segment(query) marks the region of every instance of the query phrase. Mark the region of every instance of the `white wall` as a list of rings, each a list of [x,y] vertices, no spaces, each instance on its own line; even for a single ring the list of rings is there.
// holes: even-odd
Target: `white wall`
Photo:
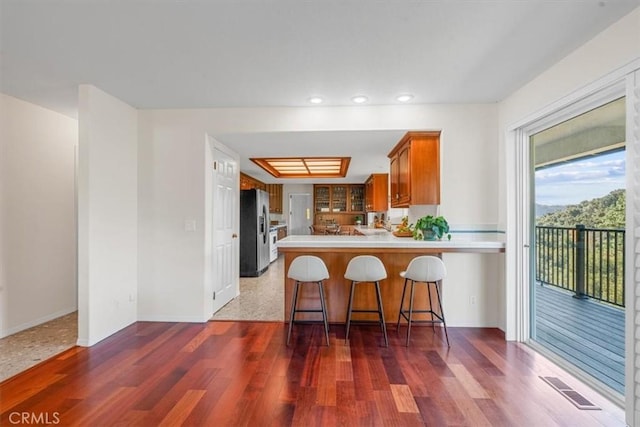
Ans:
[[[78,243],[79,345],[90,346],[137,320],[137,262],[138,258],[137,175],[137,111],[121,101],[90,85],[81,85],[79,91],[78,233]]]
[[[275,108],[168,110],[145,110],[139,112],[139,192],[140,254],[139,265],[140,319],[198,320],[193,313],[200,313],[204,271],[204,237],[201,225],[204,219],[202,142],[205,134],[329,130],[441,129],[442,193],[441,213],[455,224],[496,224],[498,220],[497,104],[482,105],[442,105],[318,108]],[[500,256],[482,258],[486,261],[473,264],[474,268],[462,268],[457,278],[461,283],[471,282],[493,289],[496,281],[485,272],[497,270]],[[198,228],[196,233],[184,231],[184,218],[195,218]],[[497,313],[500,309],[495,300],[489,299],[483,310]],[[494,318],[475,326],[496,326]],[[389,151],[398,141],[389,141]]]
[[[77,121],[62,115],[0,93],[0,338],[71,312],[77,309],[76,286],[76,249],[74,168],[75,148],[78,138]]]
[[[499,295],[504,284],[499,281],[500,273],[496,266],[504,258],[504,254],[479,254],[457,253],[444,253],[442,258],[447,268],[447,276],[443,283],[442,289],[443,299],[443,306],[448,326],[470,327],[485,326],[500,327],[500,318]]]
[[[522,119],[578,89],[602,77],[608,73],[638,58],[640,54],[640,8],[637,8],[601,33],[528,83],[500,103],[499,109],[500,131],[504,131],[506,126]]]

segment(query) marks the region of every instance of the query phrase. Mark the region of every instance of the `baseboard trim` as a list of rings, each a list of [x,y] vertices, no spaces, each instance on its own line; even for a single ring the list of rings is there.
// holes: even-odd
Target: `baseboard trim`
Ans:
[[[138,321],[161,322],[174,322],[197,323],[206,323],[210,318],[205,318],[193,316],[187,316],[165,315],[142,315],[138,314]]]

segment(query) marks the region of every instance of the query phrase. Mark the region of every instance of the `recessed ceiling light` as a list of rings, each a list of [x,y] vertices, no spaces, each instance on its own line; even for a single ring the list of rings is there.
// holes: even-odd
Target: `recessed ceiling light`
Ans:
[[[414,96],[410,94],[403,94],[396,97],[396,99],[397,101],[405,103],[406,102],[410,101]]]
[[[315,96],[308,99],[308,102],[312,104],[320,104],[323,102],[323,98]]]
[[[364,103],[369,100],[368,99],[367,97],[362,95],[360,95],[352,97],[352,101],[355,103],[360,104]]]

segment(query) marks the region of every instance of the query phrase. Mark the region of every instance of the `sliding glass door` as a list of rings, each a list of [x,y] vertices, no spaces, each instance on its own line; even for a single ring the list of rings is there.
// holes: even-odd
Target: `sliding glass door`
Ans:
[[[620,97],[600,104],[580,114],[529,135],[531,168],[531,226],[530,337],[533,342],[569,364],[595,384],[610,392],[624,394],[625,356],[625,212],[626,200],[625,177],[625,97]]]

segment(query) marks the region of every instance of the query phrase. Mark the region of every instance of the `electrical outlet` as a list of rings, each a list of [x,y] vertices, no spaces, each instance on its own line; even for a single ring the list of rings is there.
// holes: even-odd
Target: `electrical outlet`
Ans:
[[[196,220],[194,219],[186,219],[185,222],[184,228],[186,232],[192,232],[196,231]]]
[[[475,296],[471,296],[470,295],[469,300],[470,305],[474,305],[476,304],[476,300]]]

